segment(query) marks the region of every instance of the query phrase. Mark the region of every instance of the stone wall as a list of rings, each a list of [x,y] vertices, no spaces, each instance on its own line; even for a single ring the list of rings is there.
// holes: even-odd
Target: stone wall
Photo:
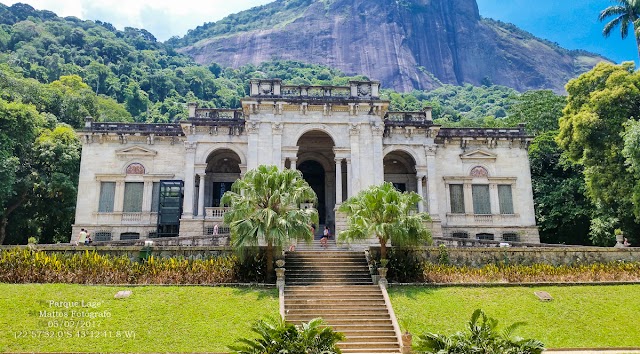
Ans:
[[[634,261],[640,261],[640,248],[609,248],[587,247],[528,247],[516,248],[446,248],[451,265],[479,267],[489,264],[501,263],[529,265],[534,264],[568,265],[579,263],[584,263],[588,264],[621,261],[629,262]],[[407,249],[406,252],[413,252],[420,260],[437,263],[442,251],[436,247],[428,247],[426,248],[415,248]],[[380,246],[372,246],[369,253],[377,259],[380,251]]]

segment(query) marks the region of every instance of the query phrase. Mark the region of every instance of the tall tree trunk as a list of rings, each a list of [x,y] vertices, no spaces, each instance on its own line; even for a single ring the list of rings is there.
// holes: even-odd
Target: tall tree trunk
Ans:
[[[380,249],[380,259],[386,259],[387,257],[387,251],[386,240],[382,238],[379,238],[381,248]]]
[[[267,271],[266,277],[266,281],[269,282],[273,279],[274,275],[273,258],[273,245],[271,241],[269,241],[267,245],[266,266],[266,273]]]
[[[6,234],[6,228],[8,221],[8,217],[5,215],[4,214],[0,220],[0,245],[2,245],[4,241]]]
[[[6,235],[6,227],[8,224],[8,218],[11,213],[26,201],[27,197],[27,192],[26,189],[14,203],[9,205],[4,211],[0,220],[0,245],[3,245]]]

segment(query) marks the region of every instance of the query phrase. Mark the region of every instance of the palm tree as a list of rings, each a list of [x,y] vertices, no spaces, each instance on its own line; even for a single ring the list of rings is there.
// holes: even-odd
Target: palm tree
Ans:
[[[318,212],[314,209],[303,210],[299,208],[300,203],[309,202],[316,202],[317,198],[315,193],[302,176],[301,171],[286,169],[281,171],[275,166],[260,166],[256,169],[247,172],[243,178],[236,181],[232,186],[231,191],[226,192],[221,199],[221,204],[230,206],[230,211],[224,215],[224,223],[230,226],[231,240],[234,248],[241,249],[247,246],[257,246],[263,239],[267,244],[267,279],[273,277],[273,257],[274,247],[281,249],[293,239],[302,239],[310,241],[313,237],[310,225],[318,222]]]
[[[430,333],[419,335],[415,347],[416,352],[421,353],[470,353],[485,354],[502,353],[539,354],[544,351],[544,344],[538,340],[532,339],[524,339],[514,335],[514,330],[526,323],[522,322],[517,322],[509,326],[502,331],[497,330],[498,320],[488,317],[482,310],[478,309],[473,313],[468,325],[469,332],[459,332],[450,336],[438,334]]]
[[[241,338],[236,345],[229,346],[233,353],[240,354],[288,353],[293,354],[322,354],[341,353],[340,349],[336,346],[337,342],[346,339],[342,333],[333,331],[331,327],[325,327],[322,318],[315,318],[308,323],[304,323],[300,326],[288,323],[281,319],[277,320],[272,319],[265,321],[259,321],[252,326],[252,331],[258,335],[256,339]]]
[[[371,187],[350,198],[340,206],[339,211],[347,214],[348,220],[348,229],[340,233],[341,237],[348,240],[363,239],[373,236],[378,238],[381,248],[381,259],[386,259],[387,253],[387,244],[390,240],[393,245],[413,245],[430,241],[430,233],[423,222],[430,220],[428,213],[414,213],[416,205],[423,199],[414,192],[399,192],[391,183],[386,182],[381,185]]]
[[[635,31],[635,36],[640,58],[640,0],[616,0],[617,5],[609,6],[600,13],[599,18],[601,22],[605,21],[608,17],[616,17],[606,24],[603,30],[603,35],[608,38],[615,27],[620,26],[622,40],[625,39],[628,35],[630,25]]]

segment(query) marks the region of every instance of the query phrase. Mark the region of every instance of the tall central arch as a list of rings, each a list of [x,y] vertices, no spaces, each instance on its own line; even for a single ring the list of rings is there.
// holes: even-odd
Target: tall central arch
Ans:
[[[302,135],[298,141],[297,167],[302,173],[304,178],[314,190],[318,198],[318,206],[319,220],[321,225],[327,225],[333,228],[335,221],[335,182],[335,166],[334,141],[327,133],[320,130],[313,130]]]

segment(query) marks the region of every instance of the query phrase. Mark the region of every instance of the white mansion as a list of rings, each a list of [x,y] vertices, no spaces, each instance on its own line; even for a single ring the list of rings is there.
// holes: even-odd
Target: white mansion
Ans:
[[[244,98],[240,110],[204,109],[190,103],[188,120],[167,124],[121,123],[97,123],[87,118],[84,130],[79,132],[83,145],[76,214],[73,237],[83,228],[89,229],[96,240],[119,240],[155,237],[212,235],[221,225],[226,208],[220,204],[220,197],[243,173],[262,164],[298,169],[317,194],[320,223],[335,227],[338,233],[344,226],[344,216],[336,215],[336,206],[363,189],[389,180],[400,190],[414,191],[425,198],[417,209],[429,212],[433,220],[431,225],[434,236],[515,241],[539,243],[539,235],[535,223],[530,171],[527,148],[531,138],[524,133],[523,127],[508,129],[446,128],[433,124],[430,108],[420,112],[389,112],[389,102],[379,98],[379,82],[351,82],[348,87],[306,86],[283,86],[280,80],[253,80],[249,97]]]

